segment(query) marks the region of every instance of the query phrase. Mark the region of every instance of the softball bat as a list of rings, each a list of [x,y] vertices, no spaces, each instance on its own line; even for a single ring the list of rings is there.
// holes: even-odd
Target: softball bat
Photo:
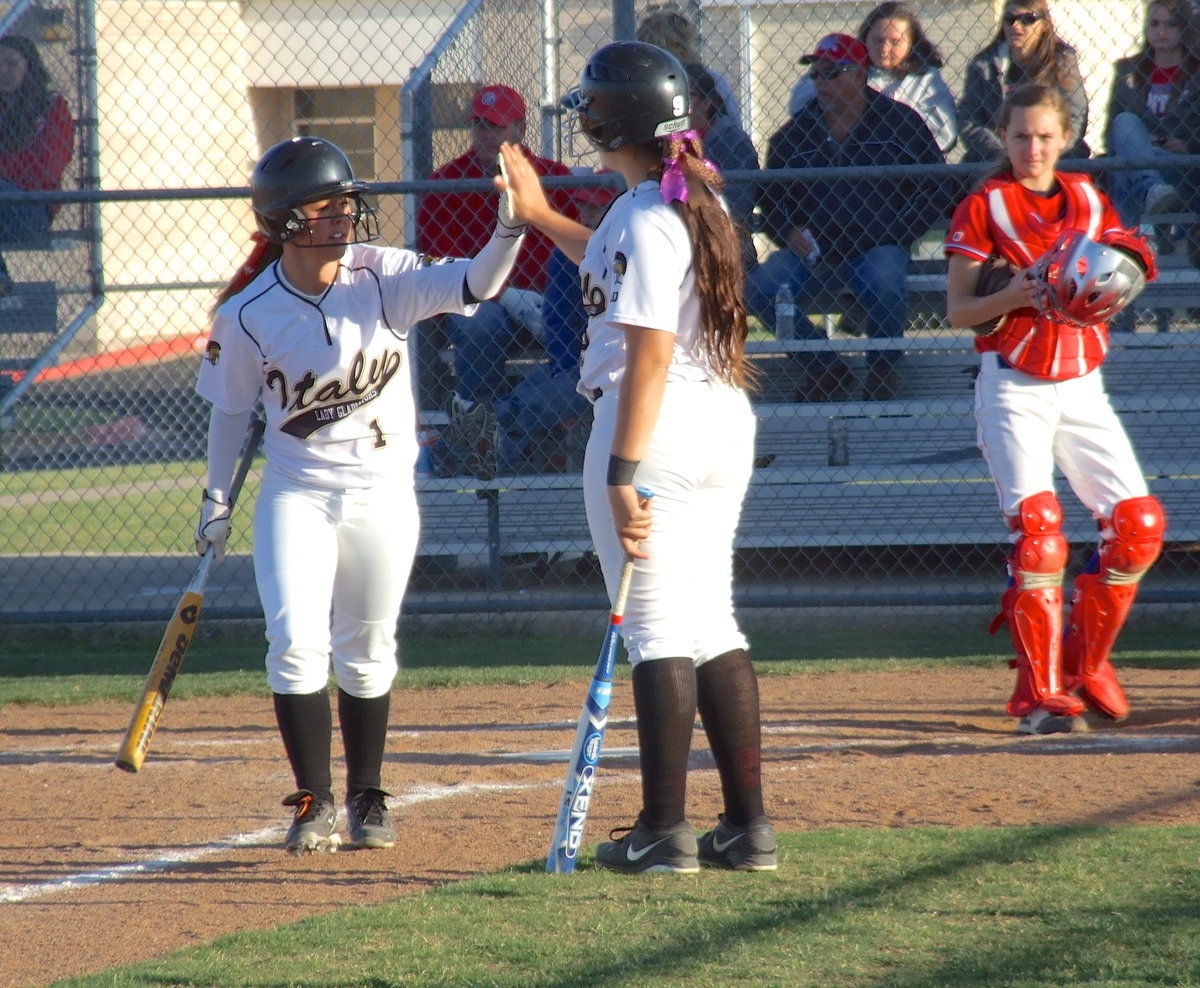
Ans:
[[[604,739],[612,693],[612,684],[621,624],[634,569],[635,559],[627,555],[623,563],[609,621],[593,675],[578,723],[554,828],[546,869],[549,873],[564,874],[574,870],[583,835]],[[639,488],[638,493],[644,500],[653,497],[652,492]]]
[[[162,638],[141,694],[115,760],[116,767],[136,774],[141,768],[171,689],[195,634],[203,603],[205,590],[215,559],[214,549],[210,546],[202,556],[193,579],[183,592]],[[263,433],[264,423],[256,418],[251,426],[247,442],[230,490],[231,512],[248,473]]]

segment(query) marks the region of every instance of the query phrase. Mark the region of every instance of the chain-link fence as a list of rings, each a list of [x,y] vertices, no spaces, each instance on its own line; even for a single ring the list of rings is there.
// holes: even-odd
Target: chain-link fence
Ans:
[[[0,206],[53,206],[45,232],[0,246],[13,286],[0,300],[0,619],[11,621],[158,617],[194,568],[191,538],[204,472],[207,408],[192,392],[213,298],[245,256],[254,226],[247,199],[248,174],[262,150],[294,134],[325,136],[341,146],[375,194],[384,242],[443,253],[474,253],[470,230],[491,227],[485,170],[437,173],[480,154],[485,134],[518,125],[531,152],[571,170],[546,181],[566,208],[592,223],[618,188],[572,140],[563,98],[598,45],[643,29],[690,64],[695,119],[728,183],[729,207],[746,223],[751,350],[760,374],[755,475],[737,541],[737,592],[741,605],[909,605],[992,604],[1002,588],[1006,533],[973,429],[973,338],[946,325],[943,239],[952,203],[980,175],[989,132],[985,67],[1006,75],[1019,32],[1052,29],[1040,0],[933,0],[910,5],[935,50],[915,72],[873,70],[870,83],[915,106],[929,133],[882,157],[789,158],[781,133],[812,108],[814,85],[799,61],[827,33],[858,34],[876,4],[711,0],[652,8],[552,0],[476,0],[386,5],[367,0],[202,2],[47,0],[0,5],[0,111],[8,106],[2,67],[6,37],[28,38],[71,113],[73,151],[55,192],[0,184]],[[591,408],[573,392],[583,316],[573,267],[550,251],[519,267],[507,293],[466,326],[442,318],[418,327],[411,357],[420,409],[422,537],[408,608],[423,612],[601,607],[603,596],[583,513],[579,471]],[[1178,60],[1152,30],[1150,60],[1114,74],[1114,65],[1145,48],[1150,18],[1181,23],[1185,5],[1111,0],[1056,0],[1052,28],[1074,48],[1082,90],[1073,104],[1092,172],[1158,246],[1162,274],[1115,330],[1105,378],[1169,520],[1168,551],[1144,583],[1144,600],[1189,601],[1195,594],[1199,496],[1200,226],[1193,226],[1200,90],[1186,83],[1200,64],[1188,30]],[[882,306],[831,261],[872,224],[898,214],[897,203],[915,205],[896,234],[906,294]],[[244,512],[208,604],[214,613],[257,614]],[[809,228],[823,255],[798,279],[774,257],[807,253],[785,247],[787,208],[808,195],[826,216]],[[500,431],[495,450],[464,446],[450,414],[455,395],[486,408]],[[893,12],[865,36],[871,64],[884,63],[913,31]],[[1068,532],[1080,565],[1095,543],[1095,524],[1064,488]],[[1153,146],[1118,133],[1109,104],[1128,88]],[[0,132],[0,166],[12,141]]]

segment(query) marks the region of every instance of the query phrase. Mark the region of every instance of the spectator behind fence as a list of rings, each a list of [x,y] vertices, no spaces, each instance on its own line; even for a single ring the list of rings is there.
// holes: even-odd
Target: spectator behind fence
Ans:
[[[21,36],[7,35],[0,38],[0,190],[52,191],[60,187],[63,174],[73,155],[75,124],[65,99],[50,88],[50,76],[33,41]],[[20,243],[45,239],[58,206],[41,203],[0,203],[0,243]],[[0,295],[11,293],[12,282],[5,264],[0,258]]]
[[[924,119],[944,155],[958,142],[958,125],[955,98],[939,72],[945,62],[936,46],[926,35],[915,13],[905,3],[887,2],[875,7],[862,22],[857,37],[866,46],[871,63],[867,82],[873,89],[916,110]],[[794,115],[812,100],[815,94],[813,82],[805,73],[795,84],[789,102],[789,114]]]
[[[1161,158],[1165,164],[1178,155],[1191,154],[1200,149],[1200,39],[1189,0],[1160,0],[1147,8],[1143,47],[1136,55],[1116,61],[1108,110],[1107,151],[1113,155],[1140,159]],[[1178,192],[1186,179],[1182,170],[1170,167],[1160,170],[1115,171],[1109,176],[1112,199],[1125,225],[1137,226],[1146,213],[1172,212],[1186,208]],[[1173,245],[1168,232],[1160,241],[1160,246]]]
[[[686,66],[689,80],[691,125],[700,135],[705,155],[722,174],[731,170],[759,170],[759,158],[752,141],[734,117],[730,115],[717,86],[715,73],[699,64],[691,63]],[[755,226],[753,215],[757,194],[757,185],[753,182],[736,182],[726,179],[724,197],[742,245],[743,267],[748,271],[758,263],[751,233]]]
[[[507,352],[523,331],[540,340],[542,330],[540,313],[551,242],[541,233],[530,230],[505,290],[497,300],[481,303],[473,317],[451,314],[442,317],[442,325],[453,346],[456,388],[448,397],[451,426],[446,438],[455,445],[476,450],[487,444],[495,429],[490,403],[507,389],[505,371]],[[471,149],[436,170],[430,178],[452,180],[492,178],[497,172],[498,149],[502,142],[519,143],[540,176],[569,176],[570,170],[559,162],[535,156],[523,143],[526,131],[526,103],[516,91],[504,85],[489,85],[476,92],[470,106]],[[416,216],[417,245],[422,252],[440,256],[473,256],[490,238],[497,196],[492,192],[454,191],[424,194]],[[556,207],[571,216],[577,215],[564,189],[549,193]],[[426,349],[421,361],[433,359]]]
[[[959,134],[965,145],[964,161],[990,161],[1000,158],[1005,151],[996,129],[1005,94],[1020,84],[1038,84],[1056,87],[1067,101],[1071,116],[1068,147],[1063,158],[1087,158],[1091,153],[1084,139],[1088,118],[1088,101],[1075,50],[1057,35],[1046,0],[1010,0],[1001,16],[1001,24],[994,38],[968,65],[963,95],[958,105]]]
[[[704,65],[705,61],[702,55],[702,37],[690,18],[682,12],[677,3],[668,1],[660,4],[648,4],[636,28],[636,39],[663,49],[675,56],[685,67],[694,64]],[[722,75],[710,69],[716,91],[723,101],[726,113],[740,128],[741,124],[740,107],[731,85]]]
[[[501,468],[505,473],[527,470],[555,472],[582,468],[582,455],[591,424],[591,403],[578,390],[580,352],[587,321],[580,284],[579,268],[557,247],[550,255],[542,310],[546,361],[527,373],[511,392],[495,403],[495,416],[501,432]],[[614,187],[590,187],[571,188],[569,194],[583,225],[594,230],[618,192]]]
[[[816,98],[770,138],[760,200],[766,232],[780,248],[747,277],[747,309],[778,331],[774,304],[782,285],[788,284],[796,299],[796,333],[810,338],[821,335],[804,315],[813,296],[825,289],[849,289],[865,311],[865,330],[870,337],[892,339],[903,336],[909,312],[905,278],[912,241],[926,232],[950,206],[936,177],[886,174],[889,166],[944,163],[944,158],[918,112],[871,89],[867,84],[869,61],[865,46],[852,36],[837,34],[823,37],[813,53],[802,57],[816,85]],[[837,356],[806,354],[798,401],[838,400],[847,397],[855,383],[850,367]],[[899,350],[877,350],[868,354],[864,398],[888,399],[897,392]],[[873,166],[877,172],[869,177],[821,178],[809,181],[769,179],[771,169]]]

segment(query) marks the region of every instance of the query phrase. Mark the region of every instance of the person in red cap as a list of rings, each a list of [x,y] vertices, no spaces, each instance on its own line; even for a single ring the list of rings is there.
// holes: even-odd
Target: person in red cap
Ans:
[[[867,13],[856,36],[867,48],[870,60],[868,84],[874,89],[920,112],[945,155],[957,144],[959,132],[956,99],[940,73],[945,61],[933,40],[927,35],[916,12],[909,3],[886,0]],[[788,105],[789,115],[793,115],[814,98],[814,84],[807,75],[802,75],[793,88]]]
[[[920,113],[868,87],[869,56],[865,45],[847,34],[826,35],[800,62],[809,66],[817,97],[770,138],[759,199],[766,233],[779,248],[746,277],[747,308],[770,326],[775,326],[775,301],[782,285],[789,284],[801,314],[817,294],[828,288],[851,290],[865,312],[865,332],[872,338],[894,339],[904,335],[908,314],[906,276],[911,244],[948,211],[951,204],[935,177],[887,174],[888,166],[944,163],[944,158]],[[834,354],[804,354],[799,401],[842,400],[858,385],[850,367]],[[867,400],[888,400],[897,393],[899,350],[871,350],[861,394]],[[771,170],[867,166],[877,170],[870,178],[842,177],[803,181],[770,179]],[[823,336],[807,318],[800,318],[794,332],[800,338]]]
[[[540,307],[552,244],[542,233],[530,230],[526,237],[505,291],[498,299],[482,303],[473,317],[450,315],[442,318],[443,329],[453,345],[456,389],[449,397],[451,427],[445,439],[468,453],[468,469],[480,474],[495,473],[497,450],[492,404],[505,390],[505,361],[508,349],[522,330],[541,338]],[[429,178],[436,180],[489,179],[497,173],[498,149],[504,141],[520,145],[540,176],[569,176],[570,170],[560,162],[536,156],[525,145],[527,106],[519,93],[504,85],[488,85],[474,94],[469,111],[471,146],[467,152],[437,169]],[[493,191],[450,191],[425,194],[420,201],[416,219],[417,247],[426,254],[453,257],[473,256],[490,237],[497,197]],[[551,194],[557,207],[573,217],[578,215],[565,189]]]

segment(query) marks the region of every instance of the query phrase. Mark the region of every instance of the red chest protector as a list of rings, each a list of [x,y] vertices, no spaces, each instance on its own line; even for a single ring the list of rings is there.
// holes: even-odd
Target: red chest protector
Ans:
[[[995,332],[976,339],[977,352],[996,352],[1010,366],[1030,376],[1051,380],[1066,380],[1086,375],[1100,366],[1108,350],[1108,330],[1106,322],[1083,328],[1054,321],[1031,307],[1012,311]],[[1020,186],[1012,179],[999,179],[985,185],[989,227],[998,253],[1018,269],[1027,268],[1053,245],[1062,229],[1082,230],[1092,239],[1099,239],[1104,229],[1105,201],[1085,174],[1061,173],[1057,175],[1065,196],[1066,208],[1062,222],[1039,227],[1031,217]]]

